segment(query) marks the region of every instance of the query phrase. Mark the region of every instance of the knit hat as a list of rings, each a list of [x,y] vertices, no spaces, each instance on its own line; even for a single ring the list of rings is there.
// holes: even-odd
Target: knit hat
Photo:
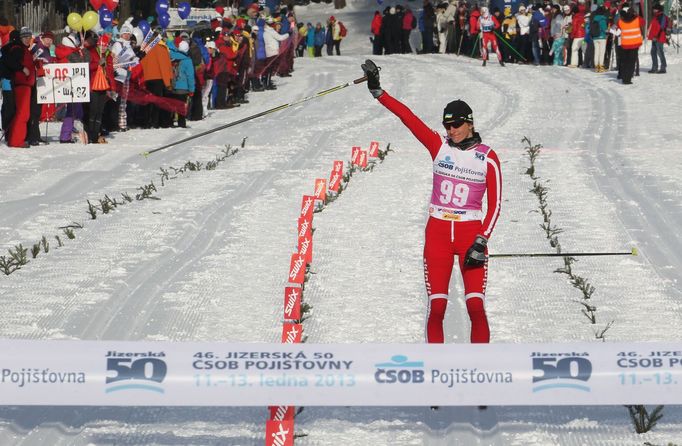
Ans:
[[[180,42],[178,46],[178,50],[183,53],[187,53],[189,50],[189,44],[188,42],[183,40],[183,41]]]
[[[28,37],[32,37],[33,34],[31,29],[27,27],[22,27],[20,30],[20,36],[21,38]]]
[[[473,114],[472,110],[466,102],[458,99],[447,104],[443,112],[443,123],[450,123],[455,121],[460,120],[468,122],[473,123]]]
[[[217,49],[216,44],[214,41],[208,41],[207,43],[206,41],[205,47],[208,49],[212,48],[213,49]]]
[[[54,41],[55,37],[53,33],[50,31],[46,31],[41,34],[41,37],[46,39],[50,39]]]
[[[123,24],[120,29],[120,34],[132,34],[133,30],[131,26],[128,24]]]

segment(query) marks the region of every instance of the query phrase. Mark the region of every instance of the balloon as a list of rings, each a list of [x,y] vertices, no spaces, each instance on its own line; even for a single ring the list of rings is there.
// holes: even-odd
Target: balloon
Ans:
[[[143,19],[138,22],[138,27],[144,36],[146,37],[150,29],[150,25],[147,21]],[[139,45],[143,42],[138,42],[138,46]]]
[[[94,27],[99,21],[99,16],[96,12],[92,11],[87,11],[83,16],[82,18],[83,30],[87,31]]]
[[[164,13],[168,13],[167,12],[169,8],[169,4],[167,0],[157,0],[156,3],[156,11],[158,15],[159,16],[160,16]]]
[[[70,13],[67,17],[67,23],[68,25],[72,30],[80,32],[81,31],[83,26],[82,22],[82,18],[80,14],[73,12],[75,13]]]
[[[164,29],[166,29],[170,23],[171,18],[169,14],[168,13],[164,13],[159,15],[158,20],[159,25]]]
[[[190,14],[191,8],[190,4],[186,2],[180,2],[178,5],[178,15],[179,15],[181,19],[185,20]]]
[[[113,19],[114,18],[113,14],[106,6],[102,6],[99,11],[99,22],[101,26],[101,27],[105,29],[110,27],[112,25]]]
[[[90,0],[90,3],[94,9],[95,10],[99,10],[101,7],[103,3],[103,0]]]
[[[104,3],[108,10],[112,12],[115,11],[119,4],[119,0],[104,0]]]

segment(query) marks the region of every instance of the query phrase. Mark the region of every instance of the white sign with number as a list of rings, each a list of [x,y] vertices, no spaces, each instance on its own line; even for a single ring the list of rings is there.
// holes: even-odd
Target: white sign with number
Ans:
[[[89,68],[88,63],[56,63],[44,65],[45,76],[37,78],[37,102],[40,104],[63,103],[81,103],[90,101],[90,89]]]

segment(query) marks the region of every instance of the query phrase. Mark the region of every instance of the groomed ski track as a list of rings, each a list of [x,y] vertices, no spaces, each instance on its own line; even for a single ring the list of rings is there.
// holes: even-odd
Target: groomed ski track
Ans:
[[[304,329],[310,343],[423,343],[425,296],[420,258],[431,174],[429,156],[399,121],[373,100],[364,86],[354,87],[142,159],[139,152],[354,79],[370,48],[365,35],[374,5],[354,2],[344,13],[319,5],[303,8],[299,16],[316,20],[335,14],[352,30],[341,57],[297,60],[294,77],[280,80],[280,90],[248,96],[252,103],[192,125],[192,130],[136,131],[114,136],[107,146],[69,147],[56,144],[26,151],[3,149],[0,158],[0,245],[5,249],[19,243],[30,246],[46,234],[53,248],[10,276],[0,276],[0,334],[3,338],[279,342],[282,293],[290,255],[295,248],[295,223],[301,195],[312,192],[314,178],[328,176],[333,159],[349,159],[350,147],[378,140],[396,150],[371,173],[357,174],[341,197],[315,218],[313,274],[304,294],[313,311]],[[487,302],[493,343],[594,341],[594,331],[613,321],[606,341],[677,340],[680,315],[680,240],[670,225],[679,221],[682,198],[673,180],[682,164],[682,154],[673,113],[647,99],[666,96],[666,84],[645,75],[647,56],[641,55],[643,74],[626,94],[610,73],[601,77],[587,71],[520,66],[498,67],[493,60],[484,70],[478,61],[448,55],[375,57],[382,68],[382,85],[436,129],[444,103],[459,97],[473,105],[477,129],[501,157],[504,180],[502,215],[490,244],[493,252],[550,251],[526,170],[529,164],[520,139],[525,136],[545,147],[537,162],[536,174],[548,183],[552,221],[565,230],[559,237],[565,250],[627,250],[634,244],[643,252],[639,258],[581,259],[574,267],[595,286],[596,327],[580,313],[579,294],[563,277],[553,272],[562,262],[528,259],[491,261]],[[299,445],[450,445],[636,445],[682,442],[682,409],[669,405],[654,432],[636,436],[623,407],[519,407],[461,408],[307,407],[296,420]],[[148,444],[261,445],[266,413],[265,408],[74,408],[0,407],[0,445]],[[154,179],[160,200],[137,201],[89,221],[86,201],[131,192]],[[160,187],[159,167],[180,166],[188,160],[209,161],[226,144],[238,145],[248,135],[246,147],[212,171],[188,172]],[[446,342],[469,342],[461,285],[454,276],[446,324]],[[56,227],[79,220],[86,227],[69,241]],[[679,60],[670,55],[668,82],[680,84]],[[647,156],[658,147],[669,163]],[[56,250],[55,234],[61,235],[65,246]]]

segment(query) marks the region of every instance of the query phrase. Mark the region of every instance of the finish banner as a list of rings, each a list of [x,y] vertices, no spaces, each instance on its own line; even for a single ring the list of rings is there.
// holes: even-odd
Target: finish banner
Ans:
[[[40,341],[0,340],[0,405],[150,406],[360,406],[581,405],[682,404],[682,343],[476,344],[317,344],[199,343],[89,341]]]

